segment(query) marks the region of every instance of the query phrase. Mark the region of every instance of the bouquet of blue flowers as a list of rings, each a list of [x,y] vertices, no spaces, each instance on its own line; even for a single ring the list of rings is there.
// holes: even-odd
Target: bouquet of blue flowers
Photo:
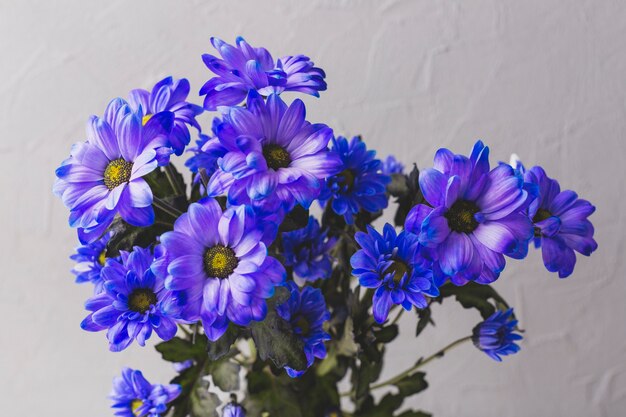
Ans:
[[[336,135],[327,124],[308,122],[302,100],[283,101],[287,91],[317,96],[327,88],[324,71],[303,54],[275,59],[265,48],[253,47],[240,37],[234,45],[213,38],[216,55],[204,54],[203,61],[215,75],[202,86],[203,106],[188,102],[189,81],[167,77],[149,91],[138,89],[111,101],[101,116],[92,116],[87,122],[87,141],[76,143],[57,171],[54,192],[69,210],[69,226],[76,228],[81,245],[74,254],[76,282],[93,284],[93,296],[84,303],[88,313],[80,327],[89,332],[105,331],[110,351],[121,352],[134,342],[142,346],[154,335],[163,341],[155,345],[164,360],[172,363],[178,374],[169,384],[152,384],[137,370],[125,368],[115,380],[112,395],[114,414],[126,417],[221,417],[428,416],[426,412],[401,409],[404,399],[428,388],[423,368],[455,346],[469,341],[496,362],[519,350],[520,331],[512,308],[490,285],[499,278],[508,258],[525,259],[531,242],[541,250],[546,268],[564,278],[573,273],[577,253],[588,256],[597,248],[589,218],[596,208],[573,191],[565,190],[540,167],[526,169],[517,159],[491,167],[488,147],[478,140],[468,157],[443,148],[435,153],[433,167],[419,172],[415,165],[407,171],[392,155],[381,161],[359,136],[349,139]],[[462,338],[427,356],[412,358],[407,370],[389,380],[380,380],[386,345],[398,337],[398,320],[404,312],[414,314],[417,337],[433,322],[431,306],[449,299],[478,312],[483,319]],[[171,162],[172,155],[180,156],[186,151],[192,153],[185,165],[191,172],[189,184]],[[204,111],[218,111],[209,132],[203,132],[198,119]],[[372,225],[389,205],[394,207],[393,224]],[[341,393],[338,382],[348,380],[350,388]]]

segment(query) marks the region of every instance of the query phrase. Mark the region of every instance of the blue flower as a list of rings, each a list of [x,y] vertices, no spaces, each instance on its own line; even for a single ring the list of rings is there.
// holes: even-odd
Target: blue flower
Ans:
[[[283,233],[282,238],[283,250],[285,258],[285,264],[294,268],[294,272],[302,279],[313,281],[321,278],[325,279],[330,276],[332,269],[332,259],[329,254],[330,249],[335,245],[337,238],[327,238],[327,231],[322,231],[318,222],[313,216],[310,216],[307,226],[301,229]]]
[[[382,172],[387,175],[398,174],[402,174],[404,170],[404,165],[396,159],[393,155],[389,155],[382,163]]]
[[[318,196],[323,182],[326,177],[337,172],[341,162],[337,155],[328,151],[327,146],[333,134],[331,129],[323,124],[312,124],[305,120],[305,107],[301,100],[295,100],[289,107],[275,94],[270,95],[266,103],[256,92],[250,92],[247,108],[234,107],[227,110],[220,125],[214,128],[220,144],[227,150],[218,161],[219,169],[211,178],[208,188],[209,195],[216,195],[228,191],[229,204],[236,205],[262,202],[273,209],[282,204],[288,211],[298,203],[307,209]]]
[[[121,261],[108,259],[102,271],[105,291],[89,299],[84,306],[91,312],[80,325],[83,329],[89,331],[99,331],[107,329],[107,337],[111,351],[120,351],[126,348],[135,340],[143,347],[154,330],[161,339],[166,340],[173,338],[177,330],[176,323],[172,317],[177,314],[177,301],[170,291],[164,289],[164,280],[153,273],[150,268],[154,257],[149,249],[135,247],[131,253],[120,251]]]
[[[173,363],[172,365],[174,369],[177,373],[181,373],[187,369],[192,368],[190,367],[194,366],[194,361],[190,359],[189,360],[185,360],[187,361]]]
[[[159,155],[168,144],[167,139],[173,124],[173,114],[169,112],[158,113],[142,126],[142,112],[133,112],[125,101],[116,98],[108,106],[103,119],[92,115],[87,125],[87,142],[74,144],[70,155],[56,171],[57,178],[53,190],[70,211],[69,222],[71,227],[79,227],[79,237],[82,243],[92,242],[100,237],[118,213],[127,223],[136,226],[146,226],[154,223],[154,211],[152,207],[153,195],[149,185],[142,177],[156,169],[160,162]]]
[[[551,272],[558,272],[560,278],[568,277],[573,272],[576,261],[575,251],[587,256],[597,249],[597,243],[593,238],[594,228],[588,218],[596,209],[588,200],[580,199],[574,191],[568,190],[561,191],[559,183],[555,180],[548,177],[541,167],[536,166],[525,172],[524,177],[525,181],[538,187],[538,197],[529,206],[528,210],[534,226],[536,247],[541,247],[544,265]]]
[[[195,118],[203,112],[203,108],[199,106],[186,101],[190,88],[188,80],[184,79],[175,80],[170,76],[160,81],[153,87],[151,92],[141,89],[135,89],[130,92],[128,101],[135,112],[141,107],[144,115],[141,122],[145,125],[155,114],[162,112],[172,112],[174,115],[174,124],[171,133],[168,138],[170,144],[176,155],[181,155],[186,145],[190,144],[190,133],[187,125],[194,126],[199,132],[201,129]]]
[[[123,368],[121,376],[114,379],[113,390],[110,397],[113,402],[112,407],[114,411],[114,415],[121,417],[162,417],[167,409],[167,404],[177,398],[181,392],[181,386],[176,384],[163,385],[159,384],[152,384],[148,382],[139,370],[135,370],[128,368]]]
[[[327,179],[324,191],[320,197],[320,203],[325,204],[330,198],[332,207],[334,212],[343,216],[348,224],[352,224],[354,220],[354,215],[358,213],[360,209],[370,212],[377,212],[387,207],[388,201],[386,194],[386,187],[391,178],[387,175],[381,173],[381,160],[375,159],[376,151],[366,149],[365,143],[361,141],[360,137],[354,137],[349,143],[345,137],[333,138],[332,153],[336,154],[342,161],[341,172]]]
[[[304,341],[304,351],[307,361],[307,368],[311,366],[316,358],[321,359],[326,357],[326,350],[324,342],[331,339],[330,335],[324,331],[323,326],[324,322],[330,318],[330,314],[327,310],[325,300],[321,290],[307,286],[300,291],[294,281],[289,281],[284,284],[290,292],[290,298],[282,304],[277,307],[277,311],[278,315],[291,324],[294,333]],[[285,369],[289,376],[293,378],[301,376],[306,370],[296,370],[286,366]]]
[[[435,297],[439,295],[439,290],[433,282],[432,273],[428,267],[429,263],[423,255],[417,236],[404,230],[398,235],[393,226],[387,223],[384,227],[382,235],[370,226],[367,226],[368,233],[360,232],[355,233],[355,239],[362,249],[358,250],[351,258],[352,273],[358,278],[361,286],[376,289],[373,298],[373,314],[376,321],[382,324],[387,318],[392,304],[399,304],[408,311],[414,306],[418,308],[424,308],[428,305],[425,295]]]
[[[509,165],[501,164],[490,171],[488,157],[489,149],[479,141],[475,145],[470,158],[454,154],[446,149],[441,149],[436,153],[434,168],[420,172],[419,184],[428,205],[421,204],[410,210],[404,228],[419,235],[420,244],[432,249],[434,259],[433,270],[438,286],[448,277],[456,285],[463,285],[470,281],[486,284],[495,281],[505,266],[505,255],[517,258],[525,257],[533,231],[531,222],[523,212],[529,196],[522,179]]]
[[[235,402],[229,402],[229,403],[225,405],[222,411],[222,417],[244,417],[246,416],[245,409],[239,404]]]
[[[487,319],[475,326],[473,330],[472,340],[475,346],[497,362],[502,360],[500,356],[509,355],[517,352],[521,349],[515,342],[524,338],[520,335],[513,332],[517,324],[517,320],[509,320],[513,314],[513,309],[509,309],[505,311],[497,311]]]
[[[107,232],[100,239],[88,244],[82,245],[77,248],[75,254],[69,257],[76,262],[71,272],[76,276],[76,283],[91,282],[94,286],[94,294],[98,294],[104,291],[103,284],[103,280],[101,276],[101,271],[105,264],[106,258],[106,245],[112,236],[112,232]]]
[[[202,58],[207,67],[218,76],[206,82],[200,91],[200,95],[206,95],[204,102],[204,108],[208,110],[216,110],[218,106],[231,106],[240,104],[251,89],[265,96],[275,93],[279,94],[284,91],[296,91],[316,96],[327,88],[324,71],[314,66],[308,57],[301,55],[284,57],[275,62],[270,53],[264,48],[255,48],[249,45],[242,37],[237,37],[235,46],[228,44],[217,38],[211,38],[211,43],[223,58],[221,59],[209,54],[204,54]]]
[[[165,284],[170,290],[182,292],[185,296],[186,307],[181,310],[181,317],[188,321],[201,320],[208,338],[214,342],[225,332],[229,322],[244,326],[255,320],[264,320],[267,310],[265,299],[272,296],[275,286],[283,282],[286,276],[284,268],[277,260],[267,255],[266,245],[262,242],[263,232],[257,225],[251,209],[243,206],[230,208],[223,212],[215,199],[207,198],[191,205],[188,210],[175,221],[174,230],[161,235],[161,241],[166,254],[168,275]]]

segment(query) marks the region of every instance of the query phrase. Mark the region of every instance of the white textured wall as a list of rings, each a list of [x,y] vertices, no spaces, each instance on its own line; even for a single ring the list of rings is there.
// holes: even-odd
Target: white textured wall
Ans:
[[[296,1],[64,1],[0,0],[0,187],[1,192],[0,275],[0,415],[16,417],[29,416],[97,417],[110,415],[106,398],[112,378],[124,364],[142,368],[150,379],[165,382],[172,372],[153,350],[134,347],[120,354],[108,353],[104,334],[83,333],[78,325],[84,314],[82,303],[91,291],[73,284],[68,257],[75,244],[75,233],[66,226],[67,211],[52,195],[53,170],[68,153],[71,143],[84,138],[84,123],[89,114],[100,114],[109,99],[137,87],[148,87],[165,75],[188,76],[195,92],[210,75],[199,58],[209,50],[209,37],[215,35],[232,42],[238,33],[278,55],[305,52],[327,71],[329,89],[320,100],[307,99],[310,120],[329,123],[340,134],[362,134],[370,146],[426,168],[437,148],[444,146],[467,153],[475,139],[482,138],[492,147],[493,162],[517,151],[528,163],[544,164],[548,173],[598,206],[593,219],[600,248],[591,259],[580,259],[574,275],[563,282],[543,269],[539,253],[534,253],[524,262],[512,262],[495,286],[517,307],[526,335],[522,352],[498,365],[467,345],[427,368],[431,388],[410,403],[442,416],[626,416],[626,283],[624,277],[624,232],[626,197],[623,168],[626,146],[626,8],[621,0],[438,0],[372,1],[342,0]],[[436,310],[437,326],[416,343],[412,337],[414,317],[403,317],[404,337],[394,345],[388,375],[469,331],[479,316],[450,304]]]

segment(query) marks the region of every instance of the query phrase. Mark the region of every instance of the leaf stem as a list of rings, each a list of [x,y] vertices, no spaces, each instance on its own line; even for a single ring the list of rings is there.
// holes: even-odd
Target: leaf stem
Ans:
[[[153,197],[153,205],[157,208],[169,215],[175,219],[179,217],[183,214],[181,211],[167,203],[161,199],[157,197]]]
[[[405,310],[403,309],[405,308],[400,307],[398,312],[397,314],[390,324],[391,325],[392,325],[396,324],[401,317]]]
[[[164,169],[168,181],[172,187],[176,196],[185,196],[186,194],[184,189],[182,189],[179,183],[175,178],[173,169],[171,165],[167,165]]]

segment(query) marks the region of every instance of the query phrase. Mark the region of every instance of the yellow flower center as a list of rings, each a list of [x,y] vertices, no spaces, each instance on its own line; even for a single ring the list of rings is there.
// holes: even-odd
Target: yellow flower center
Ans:
[[[386,275],[393,272],[393,281],[397,284],[399,284],[401,280],[405,273],[409,273],[410,269],[407,264],[400,260],[395,260],[384,272],[385,276]]]
[[[106,265],[105,264],[106,258],[106,249],[99,254],[98,259],[98,263],[102,266]]]
[[[219,244],[210,248],[205,252],[204,261],[205,270],[208,276],[224,279],[231,275],[238,264],[238,260],[234,252],[231,248]]]
[[[141,416],[138,411],[139,408],[143,405],[143,401],[138,399],[136,399],[131,402],[131,410],[134,416],[138,417],[142,417]]]
[[[474,215],[479,212],[479,208],[474,202],[463,200],[457,200],[444,215],[448,222],[449,228],[453,231],[461,233],[471,233],[477,228],[479,223],[475,220]]]
[[[128,307],[133,311],[138,312],[142,314],[146,312],[151,306],[157,303],[157,298],[155,293],[151,289],[143,288],[135,289],[129,296]]]
[[[291,159],[289,153],[282,147],[278,145],[274,144],[268,144],[263,147],[262,152],[267,164],[268,168],[275,170],[288,167],[291,163]]]
[[[149,120],[153,117],[153,114],[147,114],[143,116],[142,121],[142,125],[145,126]]]
[[[133,164],[132,162],[126,162],[123,158],[119,158],[110,162],[107,166],[104,172],[104,182],[108,189],[112,190],[121,184],[128,182],[130,180]]]

